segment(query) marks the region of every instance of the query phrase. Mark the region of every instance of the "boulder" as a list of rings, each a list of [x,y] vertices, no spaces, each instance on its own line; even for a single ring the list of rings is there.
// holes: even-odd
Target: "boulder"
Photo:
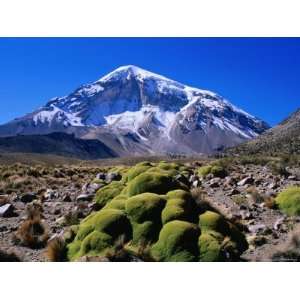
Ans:
[[[27,193],[23,194],[20,198],[20,201],[24,203],[29,203],[36,199],[37,197],[35,193]]]
[[[79,194],[81,195],[77,196],[76,201],[90,201],[94,198],[95,194]]]
[[[254,183],[254,179],[250,176],[246,177],[241,180],[236,184],[239,186],[244,186],[248,184],[250,184],[250,185]]]
[[[113,172],[109,173],[106,175],[106,181],[109,182],[113,181],[117,181],[121,180],[122,176],[118,173]]]
[[[0,208],[0,217],[10,217],[14,216],[14,206],[12,204],[8,203],[3,205]]]

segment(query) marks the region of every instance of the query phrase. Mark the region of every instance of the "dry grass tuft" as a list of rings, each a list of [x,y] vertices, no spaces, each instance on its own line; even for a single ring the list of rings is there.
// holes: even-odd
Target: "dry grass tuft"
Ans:
[[[48,233],[48,229],[45,224],[41,219],[42,215],[42,207],[39,201],[28,204],[26,208],[27,218],[20,226],[16,234],[16,242],[28,247],[33,248],[39,248],[44,247],[49,237]]]
[[[60,262],[65,261],[66,257],[66,246],[64,238],[60,236],[56,236],[49,241],[48,241],[45,253],[48,260],[52,262]]]

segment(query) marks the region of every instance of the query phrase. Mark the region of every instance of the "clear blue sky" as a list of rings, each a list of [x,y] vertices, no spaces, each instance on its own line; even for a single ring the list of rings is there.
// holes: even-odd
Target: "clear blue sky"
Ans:
[[[273,125],[279,122],[300,106],[300,39],[244,38],[133,38],[18,38],[12,39],[0,38],[0,124],[31,111],[44,104],[52,97],[65,95],[71,92],[80,85],[94,81],[121,65],[132,64],[166,76],[183,83],[193,86],[214,91],[226,98],[239,107]]]

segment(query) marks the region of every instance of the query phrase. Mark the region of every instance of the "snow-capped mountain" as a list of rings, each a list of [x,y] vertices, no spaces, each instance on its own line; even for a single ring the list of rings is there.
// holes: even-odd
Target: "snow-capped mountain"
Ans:
[[[226,147],[233,146],[257,136],[269,127],[266,123],[256,118],[236,107],[220,96],[212,92],[190,87],[164,77],[134,66],[122,66],[93,83],[82,86],[69,95],[52,99],[44,106],[32,113],[0,126],[0,136],[36,134],[47,134],[53,132],[64,132],[73,133],[82,138],[96,138],[102,141],[121,155],[177,153],[210,153]]]

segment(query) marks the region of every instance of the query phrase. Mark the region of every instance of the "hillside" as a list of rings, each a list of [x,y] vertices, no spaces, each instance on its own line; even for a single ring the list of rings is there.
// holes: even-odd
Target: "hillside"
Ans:
[[[45,135],[21,135],[9,137],[4,137],[0,138],[0,153],[32,153],[52,155],[63,156],[84,159],[88,159],[111,158],[116,156],[116,154],[104,144],[97,140],[85,140],[76,138],[72,135],[64,133],[53,133]]]
[[[261,135],[254,139],[248,142],[228,150],[229,153],[238,154],[263,154],[275,156],[284,154],[288,155],[293,154],[300,154],[300,109],[299,109],[293,113],[286,119],[278,125],[268,130]]]

